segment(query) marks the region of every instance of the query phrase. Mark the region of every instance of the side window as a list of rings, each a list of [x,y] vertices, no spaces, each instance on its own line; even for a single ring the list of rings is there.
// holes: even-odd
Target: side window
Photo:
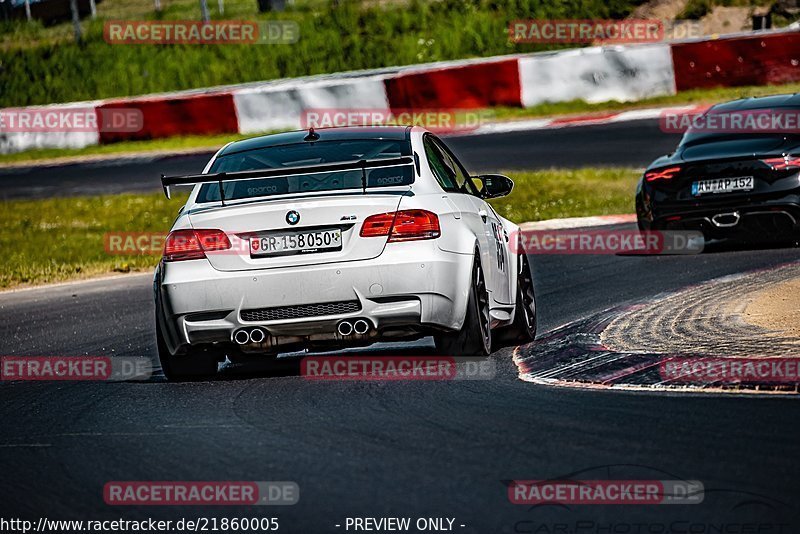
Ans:
[[[447,147],[439,140],[436,139],[434,141],[451,173],[456,183],[459,192],[474,195],[478,195],[473,183],[469,176]]]
[[[430,136],[424,137],[424,146],[427,158],[434,175],[442,188],[446,191],[451,192],[461,192],[460,188],[456,180],[456,176],[450,165],[446,160],[440,149],[434,144]]]

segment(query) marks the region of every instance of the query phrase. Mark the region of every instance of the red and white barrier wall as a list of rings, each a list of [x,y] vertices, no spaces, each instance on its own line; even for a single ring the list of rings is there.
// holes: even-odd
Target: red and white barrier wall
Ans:
[[[300,128],[304,111],[312,109],[477,109],[498,106],[529,107],[548,102],[583,100],[594,103],[606,101],[634,101],[695,88],[775,84],[800,81],[800,31],[774,31],[681,42],[593,47],[552,52],[438,63],[406,67],[292,79],[246,85],[57,106],[94,106],[98,113],[108,109],[131,108],[141,111],[144,126],[136,132],[83,131],[79,132],[4,132],[0,124],[0,154],[39,148],[72,148],[129,140],[153,139],[181,135],[252,133]]]
[[[18,129],[11,131],[6,131],[5,116],[0,122],[0,154],[21,152],[27,150],[45,148],[82,148],[88,146],[100,144],[98,128],[89,126],[76,131],[65,132],[61,131],[44,131],[40,128]],[[57,104],[48,106],[34,106],[26,108],[16,108],[12,111],[27,111],[33,114],[39,112],[54,111],[65,114],[95,109],[100,102],[84,102],[80,103]],[[10,110],[0,110],[1,113]]]
[[[246,134],[285,129],[300,129],[303,112],[310,109],[328,109],[351,108],[383,110],[389,110],[389,103],[384,86],[384,76],[365,76],[354,78],[340,78],[330,77],[319,80],[311,80],[301,84],[266,84],[233,90],[232,99],[238,119],[238,132]]]
[[[518,59],[521,83],[521,105],[527,107],[557,101],[583,100],[590,103],[610,101],[635,101],[650,97],[672,94],[676,91],[669,44],[649,44],[636,46],[592,47],[553,53],[532,55]]]
[[[419,67],[402,71],[396,75],[385,79],[385,88],[390,107],[398,109],[430,109],[445,108],[472,109],[499,106],[520,106],[520,78],[517,58],[488,58],[484,60],[458,65],[438,68],[434,65]]]
[[[142,113],[143,127],[137,132],[125,132],[99,131],[99,139],[102,144],[126,140],[138,140],[162,138],[180,135],[207,135],[237,133],[239,126],[233,99],[229,93],[210,93],[205,94],[179,95],[168,97],[144,97],[106,101],[98,106],[98,110],[135,109]]]
[[[794,82],[800,80],[800,31],[740,36],[734,38],[681,43],[676,43],[671,46],[677,91],[683,91],[689,89],[722,86],[763,85]]]

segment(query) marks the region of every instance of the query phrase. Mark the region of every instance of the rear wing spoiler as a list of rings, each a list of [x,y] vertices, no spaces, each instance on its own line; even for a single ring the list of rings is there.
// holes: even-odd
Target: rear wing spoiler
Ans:
[[[284,177],[288,176],[352,170],[362,170],[362,189],[366,191],[366,169],[413,164],[416,160],[410,156],[402,156],[397,158],[387,158],[368,160],[361,160],[339,163],[331,163],[308,166],[281,168],[234,172],[177,176],[169,176],[161,175],[161,181],[166,199],[171,199],[171,186],[186,186],[204,183],[219,183],[220,197],[224,203],[223,183],[228,181],[251,180],[274,177]]]

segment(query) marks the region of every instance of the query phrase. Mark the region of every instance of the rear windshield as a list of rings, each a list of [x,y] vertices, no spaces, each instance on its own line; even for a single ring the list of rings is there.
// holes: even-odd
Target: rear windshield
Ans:
[[[680,143],[680,146],[685,147],[705,144],[735,141],[749,142],[754,141],[762,141],[766,143],[773,141],[781,143],[786,139],[798,139],[800,136],[788,133],[764,133],[746,132],[736,133],[726,132],[722,133],[690,131],[685,134]]]
[[[221,156],[212,165],[209,173],[248,171],[268,169],[300,167],[363,160],[394,158],[411,155],[410,143],[406,140],[389,140],[369,139],[365,140],[333,141],[275,146]],[[232,200],[277,195],[362,188],[362,170],[325,172],[291,176],[223,182],[224,200]],[[409,185],[414,181],[413,165],[368,169],[366,184],[368,188]],[[202,186],[196,202],[220,201],[220,190],[218,184],[209,183]]]
[[[777,107],[734,110],[718,110],[713,108],[696,118],[681,140],[680,146],[691,146],[709,143],[726,142],[745,139],[762,140],[766,145],[771,139],[780,142],[785,138],[798,139],[798,129],[797,124],[800,117],[800,108],[790,107]]]

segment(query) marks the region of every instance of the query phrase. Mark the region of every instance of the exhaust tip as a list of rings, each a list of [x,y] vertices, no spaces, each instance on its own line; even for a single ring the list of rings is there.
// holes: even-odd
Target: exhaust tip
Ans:
[[[234,341],[239,345],[243,345],[247,344],[250,340],[250,334],[246,330],[242,329],[235,332],[233,336]]]
[[[738,224],[740,219],[740,215],[738,211],[732,212],[715,214],[711,220],[714,225],[721,228],[732,227]]]
[[[367,333],[369,331],[370,327],[369,323],[366,320],[360,319],[354,323],[353,328],[356,334],[362,335]]]
[[[260,343],[264,341],[266,337],[265,331],[260,328],[256,328],[251,331],[249,336],[250,340],[254,343]]]
[[[342,336],[348,336],[352,334],[354,329],[352,324],[348,321],[342,321],[338,324],[337,329],[338,333]]]

